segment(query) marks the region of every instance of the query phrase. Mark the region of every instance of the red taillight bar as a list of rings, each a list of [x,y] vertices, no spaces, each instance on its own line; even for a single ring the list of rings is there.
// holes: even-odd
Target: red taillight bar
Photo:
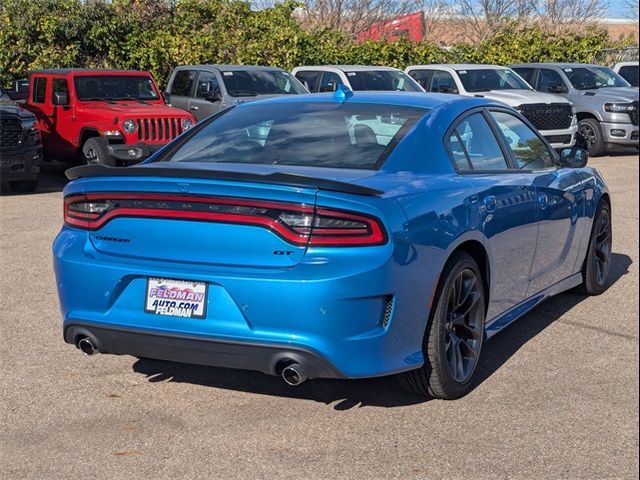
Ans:
[[[203,221],[250,225],[269,229],[289,242],[296,245],[341,246],[367,246],[384,244],[387,240],[386,234],[378,220],[367,215],[322,207],[315,208],[309,205],[225,197],[186,196],[182,195],[117,193],[90,193],[92,194],[67,196],[64,200],[64,220],[67,225],[82,229],[97,230],[113,219],[119,217],[133,217]],[[302,226],[292,225],[277,214],[300,215],[305,221],[310,219],[311,225]],[[84,205],[101,202],[105,210],[101,213],[74,210],[72,205]],[[342,228],[319,226],[322,221],[346,222],[350,226]],[[203,210],[207,205],[211,208],[217,205],[228,207],[229,211],[224,212]],[[247,213],[247,209],[259,209],[259,212]],[[167,202],[171,203],[150,203],[151,202]]]

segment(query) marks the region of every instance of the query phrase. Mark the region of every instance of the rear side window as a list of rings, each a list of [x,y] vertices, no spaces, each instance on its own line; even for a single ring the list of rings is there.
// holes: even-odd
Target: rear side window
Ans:
[[[187,70],[181,70],[176,73],[173,80],[171,87],[170,94],[177,96],[191,96],[192,89],[197,75],[197,71]]]
[[[476,113],[468,116],[458,123],[453,132],[457,137],[456,142],[449,138],[447,144],[450,155],[454,161],[458,170],[469,170],[469,164],[473,171],[503,171],[508,169],[508,163],[491,128],[481,113]],[[465,169],[461,156],[464,152],[468,163]]]
[[[250,104],[229,111],[192,134],[178,149],[158,160],[180,162],[234,163],[277,165],[295,165],[334,168],[377,169],[405,134],[428,111],[420,108],[356,103],[332,104],[307,102],[290,104]]]
[[[311,93],[316,93],[318,90],[318,86],[317,84],[320,76],[320,72],[316,71],[298,71],[295,76],[298,80],[306,86]]]
[[[43,77],[35,77],[34,82],[32,100],[35,103],[45,103],[46,92],[47,82],[47,78]]]

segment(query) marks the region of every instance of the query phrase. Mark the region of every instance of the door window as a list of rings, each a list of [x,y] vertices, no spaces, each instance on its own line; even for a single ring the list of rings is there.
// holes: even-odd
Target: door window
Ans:
[[[66,79],[63,79],[57,78],[52,80],[52,90],[53,94],[57,93],[61,93],[68,94],[68,84]]]
[[[518,168],[522,170],[537,170],[551,168],[555,166],[555,162],[545,142],[529,127],[517,117],[509,113],[497,111],[493,111],[491,114],[503,135],[512,153]]]
[[[514,71],[519,75],[528,83],[531,85],[533,85],[535,70],[534,68],[513,68]]]
[[[170,94],[176,96],[191,96],[197,73],[196,71],[188,70],[181,70],[176,73],[173,80],[171,87]]]
[[[540,70],[538,82],[536,90],[543,92],[549,92],[553,91],[553,87],[564,86],[564,83],[562,78],[558,72],[554,70],[544,68]]]
[[[413,70],[409,72],[409,75],[421,85],[425,90],[429,91],[429,85],[434,71],[428,70]]]
[[[300,71],[295,74],[297,79],[305,85],[311,93],[315,93],[319,90],[317,84],[320,76],[320,72],[316,71]]]
[[[433,74],[430,91],[440,93],[457,93],[456,85],[452,75],[450,73],[443,71],[434,71]]]
[[[198,79],[196,93],[197,98],[209,99],[213,99],[220,90],[219,85],[217,78],[214,73],[208,72],[200,72]]]
[[[323,72],[322,79],[319,88],[319,92],[333,92],[338,86],[344,84],[341,80],[339,75],[333,72]]]
[[[456,137],[448,139],[447,145],[450,155],[454,161],[458,170],[486,171],[503,171],[508,169],[508,163],[491,128],[481,113],[474,113],[463,119],[455,128],[451,135],[456,134]],[[462,161],[462,154],[466,155],[467,165]]]
[[[43,77],[37,77],[34,81],[33,93],[32,100],[35,103],[45,103],[46,90],[47,82],[47,78]]]

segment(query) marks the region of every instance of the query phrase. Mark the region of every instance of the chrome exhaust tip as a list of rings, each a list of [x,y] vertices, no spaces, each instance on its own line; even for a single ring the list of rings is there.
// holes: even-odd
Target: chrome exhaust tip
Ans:
[[[282,371],[281,375],[283,379],[288,385],[293,386],[297,386],[301,384],[308,379],[308,375],[304,367],[297,363],[293,363],[293,364],[286,366]]]
[[[89,356],[95,354],[98,350],[96,346],[92,340],[88,337],[82,337],[78,342],[78,347],[84,354]]]

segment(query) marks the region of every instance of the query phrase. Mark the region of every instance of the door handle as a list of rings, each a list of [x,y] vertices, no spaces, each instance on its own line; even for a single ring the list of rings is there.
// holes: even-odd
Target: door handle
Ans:
[[[199,110],[199,107],[197,106],[189,106],[189,110],[195,111]]]
[[[498,203],[497,199],[494,195],[490,195],[486,197],[485,197],[483,202],[488,213],[492,213],[496,210]]]
[[[548,205],[548,196],[545,194],[540,194],[538,197],[538,202],[541,209],[546,209]]]

